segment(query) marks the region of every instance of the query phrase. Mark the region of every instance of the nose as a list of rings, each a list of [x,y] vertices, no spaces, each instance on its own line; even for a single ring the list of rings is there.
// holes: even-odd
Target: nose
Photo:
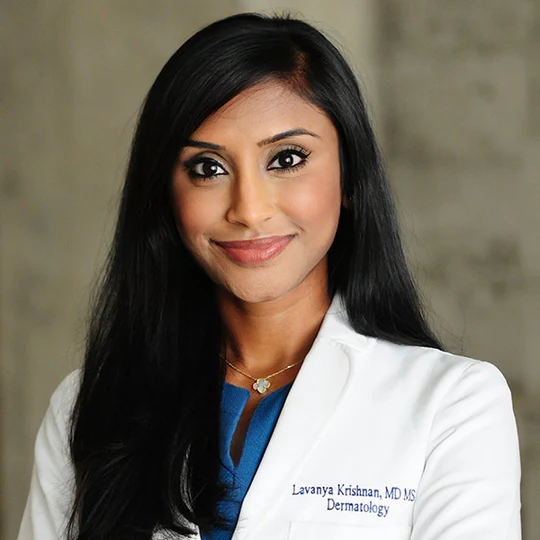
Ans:
[[[236,176],[235,181],[231,183],[231,195],[229,208],[226,215],[228,222],[242,224],[248,227],[252,227],[271,218],[275,213],[274,203],[272,193],[271,185],[263,179],[259,173],[251,172]]]

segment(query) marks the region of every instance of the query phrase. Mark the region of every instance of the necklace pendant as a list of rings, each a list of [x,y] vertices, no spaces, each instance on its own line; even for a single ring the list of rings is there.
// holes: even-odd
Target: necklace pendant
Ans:
[[[264,394],[271,385],[271,383],[266,379],[262,378],[258,378],[253,385],[253,389],[257,390],[260,394]]]

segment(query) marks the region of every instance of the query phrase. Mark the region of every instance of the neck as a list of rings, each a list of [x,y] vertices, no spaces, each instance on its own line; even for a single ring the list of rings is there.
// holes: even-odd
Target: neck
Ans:
[[[256,377],[268,375],[294,363],[301,361],[308,353],[318,332],[331,300],[328,296],[326,284],[319,289],[306,291],[299,287],[284,296],[267,301],[252,303],[241,300],[224,291],[218,292],[218,303],[225,328],[225,355],[227,360]]]

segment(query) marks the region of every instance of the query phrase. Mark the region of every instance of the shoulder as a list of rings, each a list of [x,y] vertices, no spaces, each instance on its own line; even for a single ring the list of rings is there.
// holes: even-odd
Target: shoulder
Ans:
[[[347,340],[341,342],[341,346],[346,350],[350,360],[352,384],[360,391],[369,393],[375,401],[380,403],[387,402],[392,403],[392,407],[399,403],[403,413],[417,419],[421,417],[429,422],[435,419],[443,410],[457,411],[460,407],[452,404],[465,404],[469,409],[484,410],[489,414],[488,407],[495,414],[502,414],[508,417],[509,422],[513,425],[513,410],[511,393],[507,381],[499,369],[490,362],[426,347],[397,345],[384,340],[357,335],[357,337],[349,335]]]
[[[50,411],[58,418],[62,418],[69,417],[76,399],[80,385],[81,379],[81,369],[76,369],[68,374],[57,386],[50,399]]]
[[[66,452],[70,419],[73,408],[78,392],[80,384],[81,372],[79,368],[70,373],[60,382],[51,396],[49,406],[42,421],[36,442],[36,452],[39,452],[45,445]]]
[[[34,447],[34,461],[30,489],[20,528],[19,539],[51,539],[63,537],[62,532],[67,521],[71,502],[71,496],[73,485],[73,472],[71,464],[69,448],[69,429],[70,419],[80,382],[80,370],[75,370],[64,378],[51,396],[49,406],[38,431]]]
[[[448,389],[461,379],[465,380],[478,379],[484,381],[490,386],[508,388],[506,381],[499,369],[489,362],[428,347],[418,346],[399,345],[383,339],[366,336],[355,331],[350,324],[342,296],[335,294],[320,331],[320,336],[342,349],[350,359],[354,359],[351,365],[354,371],[361,372],[365,369],[369,369],[371,380],[384,379],[394,382],[400,380],[407,384],[415,382],[413,386],[434,385],[441,391]]]
[[[415,386],[424,386],[430,388],[433,392],[446,393],[456,386],[461,386],[475,383],[487,389],[509,392],[507,381],[499,369],[494,365],[487,361],[443,351],[428,347],[397,345],[384,340],[377,339],[370,358],[371,364],[379,364],[383,370],[387,371],[390,377],[402,380],[407,384]]]

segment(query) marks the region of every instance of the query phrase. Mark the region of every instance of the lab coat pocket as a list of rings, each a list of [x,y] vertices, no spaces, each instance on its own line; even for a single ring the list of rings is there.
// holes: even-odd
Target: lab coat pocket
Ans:
[[[345,525],[328,523],[306,522],[292,522],[290,525],[288,540],[409,540],[411,535],[411,528],[408,526],[390,526],[368,527]]]

